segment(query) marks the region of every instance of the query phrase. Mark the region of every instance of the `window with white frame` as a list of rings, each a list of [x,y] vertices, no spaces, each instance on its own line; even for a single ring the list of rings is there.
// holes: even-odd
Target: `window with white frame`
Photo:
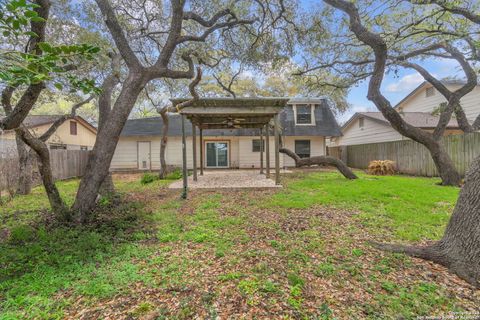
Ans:
[[[252,152],[260,152],[261,150],[264,151],[264,145],[261,143],[264,142],[259,139],[255,139],[253,140],[252,141]]]
[[[295,153],[301,158],[309,158],[311,153],[310,147],[310,140],[295,140]]]
[[[363,128],[364,126],[364,118],[362,117],[360,118],[359,119],[359,128]]]
[[[296,105],[296,124],[313,124],[314,120],[313,122],[312,106],[307,104],[299,104],[301,105]]]
[[[434,87],[430,87],[426,89],[425,93],[427,98],[435,95],[435,89]]]

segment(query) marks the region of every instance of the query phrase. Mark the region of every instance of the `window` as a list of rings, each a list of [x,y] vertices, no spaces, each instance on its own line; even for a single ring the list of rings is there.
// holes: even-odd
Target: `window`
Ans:
[[[70,134],[73,135],[77,135],[77,123],[73,121],[71,121],[70,124]]]
[[[51,150],[65,150],[67,149],[67,145],[63,144],[51,144],[50,147]]]
[[[255,139],[253,140],[252,141],[252,152],[260,152],[261,150],[261,140],[259,139]],[[263,152],[264,150],[264,144],[262,150]]]
[[[359,128],[363,128],[364,126],[364,118],[362,117],[363,118],[359,118]]]
[[[430,87],[426,89],[426,97],[430,97],[434,95],[435,95],[435,89],[434,87]]]
[[[296,124],[311,124],[313,123],[312,118],[312,107],[309,105],[296,105]]]
[[[88,147],[86,146],[80,146],[80,150],[85,151],[89,150],[88,149]]]
[[[306,158],[310,157],[310,140],[295,140],[295,153],[301,158]]]

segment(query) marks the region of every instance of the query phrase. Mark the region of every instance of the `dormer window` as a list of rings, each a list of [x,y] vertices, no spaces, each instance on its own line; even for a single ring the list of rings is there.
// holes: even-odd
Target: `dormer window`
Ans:
[[[296,115],[295,113],[296,124],[305,125],[309,125],[314,124],[313,113],[313,106],[311,105],[304,104],[300,105],[295,105]]]

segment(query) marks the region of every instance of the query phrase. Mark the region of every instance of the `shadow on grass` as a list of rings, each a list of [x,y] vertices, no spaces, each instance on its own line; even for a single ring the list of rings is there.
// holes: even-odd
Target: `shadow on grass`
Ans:
[[[44,212],[41,223],[19,224],[3,231],[3,240],[0,244],[0,308],[5,318],[51,318],[62,317],[64,307],[72,303],[75,295],[97,298],[108,297],[127,288],[130,283],[140,281],[148,281],[148,275],[141,274],[139,267],[130,261],[137,256],[148,254],[148,249],[136,242],[136,234],[140,229],[144,235],[144,225],[148,214],[144,209],[143,205],[137,202],[120,202],[113,204],[106,200],[97,210],[95,217],[84,227],[68,227],[60,224],[48,217],[48,213]]]

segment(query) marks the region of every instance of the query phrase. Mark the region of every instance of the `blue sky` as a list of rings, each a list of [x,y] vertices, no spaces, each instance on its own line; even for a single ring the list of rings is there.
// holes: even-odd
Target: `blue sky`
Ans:
[[[385,75],[382,90],[383,94],[391,101],[392,105],[396,105],[399,101],[407,95],[421,83],[425,80],[416,71],[409,69],[399,69],[399,71],[395,76],[393,73]],[[372,102],[367,99],[368,81],[365,81],[356,87],[352,88],[348,96],[348,101],[352,106],[349,111],[342,115],[338,116],[339,122],[344,122],[350,118],[355,112],[374,111],[378,111]],[[442,78],[452,76],[456,76],[460,78],[465,78],[459,69],[459,65],[455,62],[451,60],[437,58],[419,62],[417,62],[438,78]],[[300,0],[301,7],[308,12],[313,8],[317,8],[323,6],[323,1],[319,0]],[[340,16],[344,16],[342,13]]]
[[[382,89],[383,94],[391,101],[392,105],[396,105],[399,101],[407,95],[421,83],[424,81],[423,77],[415,71],[410,69],[400,69],[397,75],[390,74],[386,74]],[[378,111],[374,105],[367,98],[368,82],[365,81],[357,87],[352,88],[348,96],[348,101],[352,106],[351,110],[338,118],[341,122],[346,121],[354,112],[373,111]],[[421,62],[422,66],[428,70],[434,75],[439,78],[454,76],[462,78],[462,74],[457,63],[451,60],[443,59],[433,59]]]

